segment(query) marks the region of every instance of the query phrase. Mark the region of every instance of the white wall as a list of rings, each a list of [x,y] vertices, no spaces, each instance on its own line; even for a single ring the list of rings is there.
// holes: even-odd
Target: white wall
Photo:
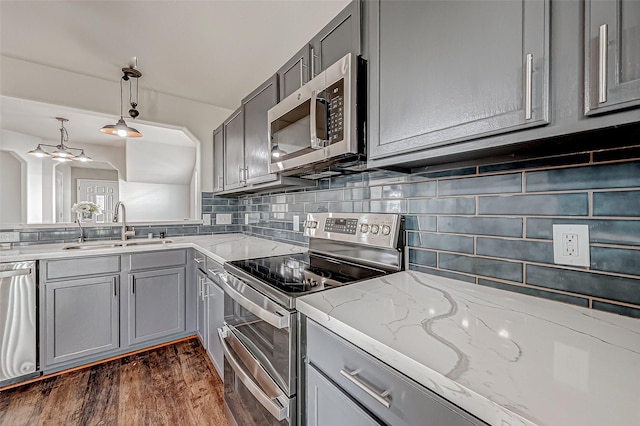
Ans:
[[[4,56],[0,56],[0,94],[26,99],[119,116],[120,110],[120,96],[119,75],[114,75],[113,81],[101,79]],[[140,120],[185,128],[195,137],[202,147],[201,182],[203,191],[213,191],[212,161],[212,131],[231,114],[231,110],[162,93],[144,88],[144,82],[141,82],[139,97]]]
[[[190,219],[190,185],[176,185],[130,182],[120,181],[120,198],[126,206],[127,221],[131,222],[140,221],[174,220],[179,219]]]
[[[191,182],[196,160],[196,147],[179,146],[141,140],[126,140],[126,181],[131,182],[161,183],[187,185]]]
[[[21,223],[24,221],[22,215],[23,200],[22,193],[22,162],[11,153],[11,152],[0,150],[0,194],[2,194],[0,201],[0,223]]]

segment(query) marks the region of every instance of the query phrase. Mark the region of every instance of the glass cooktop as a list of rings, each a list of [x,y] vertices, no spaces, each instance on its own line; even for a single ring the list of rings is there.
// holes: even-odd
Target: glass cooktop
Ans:
[[[266,284],[287,293],[307,293],[348,284],[353,282],[385,275],[385,271],[334,259],[311,253],[303,253],[235,261],[228,262]]]

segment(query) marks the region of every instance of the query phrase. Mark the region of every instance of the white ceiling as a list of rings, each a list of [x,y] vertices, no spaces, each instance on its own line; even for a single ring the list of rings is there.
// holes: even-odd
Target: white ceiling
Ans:
[[[121,68],[127,66],[131,57],[138,57],[138,68],[142,73],[139,83],[140,87],[234,110],[242,98],[270,76],[308,41],[333,17],[348,4],[349,0],[221,0],[195,1],[183,0],[161,1],[91,1],[87,0],[61,1],[1,0],[0,5],[0,53],[7,56],[117,82],[121,75]]]
[[[132,57],[138,57],[138,69],[143,73],[138,85],[142,88],[233,110],[239,106],[241,99],[269,77],[307,42],[347,4],[350,0],[210,0],[202,1],[182,0],[160,1],[153,0],[111,1],[76,0],[68,1],[0,0],[0,55],[115,82],[120,80],[122,67],[128,66]],[[72,147],[74,142],[105,144],[113,143],[113,137],[95,131],[106,124],[114,124],[118,117],[1,96],[0,101],[2,109],[1,128],[51,140],[59,139],[59,124],[51,117],[62,116],[71,120],[66,124]],[[145,125],[142,115],[134,124],[126,117],[127,123],[142,132],[145,140],[177,145],[194,143],[183,132]]]

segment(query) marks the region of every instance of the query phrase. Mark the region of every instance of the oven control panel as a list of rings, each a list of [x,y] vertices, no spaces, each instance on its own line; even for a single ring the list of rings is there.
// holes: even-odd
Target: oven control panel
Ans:
[[[382,247],[395,247],[400,229],[401,215],[393,214],[351,213],[309,213],[307,219],[304,223],[304,234],[309,237],[371,245]]]

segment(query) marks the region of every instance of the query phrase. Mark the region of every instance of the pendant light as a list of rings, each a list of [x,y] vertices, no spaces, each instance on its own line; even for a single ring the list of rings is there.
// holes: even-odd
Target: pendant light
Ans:
[[[59,162],[69,162],[75,160],[75,161],[88,162],[93,161],[93,159],[85,154],[83,149],[70,147],[64,144],[69,141],[68,133],[63,124],[69,120],[65,118],[57,117],[56,118],[61,124],[60,133],[60,145],[38,144],[36,149],[27,152],[27,154],[41,158],[48,157]],[[43,149],[42,146],[55,148],[55,150],[50,153]],[[76,155],[70,151],[80,151],[80,154]]]
[[[115,125],[106,125],[101,128],[100,131],[106,134],[113,135],[125,138],[133,138],[142,137],[142,134],[137,130],[127,125],[123,117],[123,110],[122,105],[123,101],[122,92],[123,81],[128,82],[129,84],[130,102],[131,108],[129,111],[130,118],[134,119],[138,117],[139,113],[136,108],[138,104],[138,80],[142,75],[140,71],[136,69],[137,65],[137,58],[134,57],[134,66],[122,68],[123,75],[120,80],[120,118]],[[132,99],[132,78],[135,79],[136,85],[136,97],[134,102]]]

